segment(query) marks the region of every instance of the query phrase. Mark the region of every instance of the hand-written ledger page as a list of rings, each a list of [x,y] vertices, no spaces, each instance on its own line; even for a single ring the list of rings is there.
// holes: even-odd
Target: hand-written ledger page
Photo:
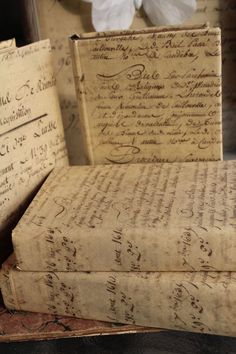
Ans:
[[[86,167],[79,167],[57,170],[50,176],[13,232],[13,241],[17,259],[22,270],[83,271],[178,271],[221,270],[236,271],[235,252],[236,245],[235,234],[235,204],[236,200],[235,185],[235,160],[225,162],[156,164],[143,165],[139,164]],[[33,249],[41,250],[32,257]]]
[[[179,161],[220,160],[222,155],[221,94],[221,62],[220,33],[219,29],[205,29],[175,30],[135,34],[122,34],[89,37],[84,36],[80,39],[72,41],[78,53],[75,57],[75,71],[77,65],[78,77],[78,96],[82,98],[79,103],[82,108],[81,118],[87,123],[87,133],[89,137],[87,144],[91,144],[90,163],[168,162]]]
[[[46,40],[25,47],[12,49],[0,54],[0,75],[1,79],[0,102],[0,224],[1,239],[4,236],[4,230],[17,220],[17,216],[22,211],[23,205],[56,164],[60,166],[68,163],[60,111],[51,59],[50,41]]]

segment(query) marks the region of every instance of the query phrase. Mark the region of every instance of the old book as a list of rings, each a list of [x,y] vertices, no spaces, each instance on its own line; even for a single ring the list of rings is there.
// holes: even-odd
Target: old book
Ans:
[[[235,273],[209,272],[151,272],[147,273],[123,272],[33,272],[21,272],[9,264],[5,264],[2,271],[1,289],[6,307],[10,309],[40,312],[113,322],[188,331],[232,336],[236,336],[236,310],[235,303],[236,277]]]
[[[51,38],[55,71],[57,74],[57,81],[67,139],[70,160],[74,165],[82,162],[84,158],[83,148],[78,137],[80,133],[79,128],[79,118],[73,83],[71,61],[69,50],[67,37],[72,33],[76,33],[93,32],[91,17],[91,4],[81,1],[74,1],[62,0],[58,1],[46,0],[36,2],[38,23],[39,27],[40,38]],[[235,116],[236,108],[235,72],[236,53],[234,49],[234,45],[236,40],[236,30],[235,26],[236,16],[235,0],[197,0],[197,11],[188,23],[190,25],[195,25],[209,22],[211,26],[219,26],[222,31],[222,38],[223,86],[223,109],[224,151],[236,150],[235,128],[236,124]],[[136,15],[131,29],[141,29],[150,26],[144,11],[139,11]]]
[[[12,229],[25,209],[30,198],[56,164],[60,166],[68,163],[67,153],[65,145],[64,134],[59,103],[57,94],[55,77],[52,66],[51,48],[49,40],[45,40],[17,49],[14,41],[5,42],[0,52],[0,74],[1,82],[0,105],[0,229],[0,263],[11,250],[10,245],[11,241],[10,234]]]
[[[235,233],[236,171],[236,161],[217,162],[158,164],[143,164],[65,167],[54,170],[39,192],[13,232],[13,242],[18,264],[21,269],[31,271],[206,271],[236,271],[235,255],[236,243]]]
[[[193,28],[153,28],[140,31],[132,31],[85,34],[71,37],[72,58],[74,62],[74,72],[80,115],[80,120],[86,148],[87,160],[90,164],[105,163],[117,163],[121,164],[134,163],[212,160],[222,159],[221,91],[221,59],[220,32],[218,28],[211,29],[206,26]]]

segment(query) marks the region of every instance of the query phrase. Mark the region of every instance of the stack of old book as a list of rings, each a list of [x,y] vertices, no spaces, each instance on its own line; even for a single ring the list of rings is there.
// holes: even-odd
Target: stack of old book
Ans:
[[[4,265],[1,285],[5,303],[8,308],[73,316],[83,318],[175,329],[230,335],[235,335],[236,315],[236,272],[235,254],[236,246],[236,177],[236,161],[218,162],[155,164],[142,164],[70,167],[55,169],[45,183],[13,233],[13,239],[18,269],[8,262]]]
[[[236,161],[218,162],[222,157],[220,30],[200,27],[193,29],[167,29],[92,35],[72,38],[71,42],[82,126],[88,162],[95,166],[57,167],[50,175],[13,232],[14,255],[2,267],[1,288],[7,308],[80,317],[81,318],[228,335],[236,335],[236,301],[234,295],[236,288],[236,236]],[[159,164],[153,162],[173,162]]]

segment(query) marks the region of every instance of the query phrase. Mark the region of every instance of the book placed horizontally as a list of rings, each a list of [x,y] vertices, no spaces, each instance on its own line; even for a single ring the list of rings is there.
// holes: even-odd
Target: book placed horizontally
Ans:
[[[210,272],[93,272],[24,272],[17,269],[11,259],[3,266],[2,275],[2,291],[5,304],[9,309],[39,312],[112,322],[170,329],[232,336],[236,336],[236,308],[235,303],[236,281],[236,273]]]
[[[22,270],[31,271],[206,271],[236,271],[235,251],[236,247],[235,231],[236,227],[235,213],[236,191],[236,161],[218,162],[155,164],[105,165],[56,168],[48,178],[13,232],[13,243],[18,265]]]
[[[167,164],[94,166],[57,168],[50,175],[15,229],[13,239],[16,259],[9,260],[2,268],[1,288],[6,306],[11,309],[35,311],[108,321],[228,335],[236,335],[235,304],[236,276],[235,247],[236,161],[179,163]]]

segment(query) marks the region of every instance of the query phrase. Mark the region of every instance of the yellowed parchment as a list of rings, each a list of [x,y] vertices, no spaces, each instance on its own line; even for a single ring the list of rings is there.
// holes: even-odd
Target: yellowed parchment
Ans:
[[[114,165],[79,167],[72,167],[57,169],[50,176],[13,232],[13,244],[19,266],[22,270],[51,271],[204,271],[236,271],[235,252],[236,248],[235,231],[235,208],[236,194],[235,187],[236,161],[225,162],[191,163]]]
[[[58,74],[57,76],[59,92],[69,148],[70,161],[74,164],[83,163],[84,159],[83,146],[78,142],[82,139],[79,134],[77,106],[74,91],[70,56],[68,45],[67,37],[73,33],[81,33],[93,31],[91,20],[91,8],[89,4],[82,1],[66,0],[59,1],[51,0],[42,0],[37,2],[40,34],[42,38],[50,38],[53,44],[54,62],[55,70]],[[207,22],[212,26],[220,26],[222,29],[223,42],[223,92],[224,150],[229,151],[236,148],[235,139],[235,70],[235,37],[236,39],[235,26],[236,14],[234,0],[198,0],[198,8],[196,13],[187,24],[201,24]],[[134,29],[147,27],[150,24],[145,16],[144,12],[140,12],[135,18],[132,28]]]
[[[52,65],[50,43],[48,39],[31,45],[19,48],[13,48],[0,52],[0,74],[1,82],[0,105],[0,221],[0,235],[3,240],[5,236],[5,230],[10,228],[16,222],[28,199],[56,164],[60,166],[68,163],[67,153],[65,145],[64,135],[59,104]],[[5,246],[1,245],[1,254],[5,252]]]
[[[115,163],[137,163],[218,160],[222,158],[221,94],[221,62],[220,33],[219,29],[210,29],[205,27],[193,29],[152,29],[140,32],[130,31],[121,33],[117,32],[98,35],[84,35],[79,38],[72,37],[71,44],[74,60],[74,68],[80,112],[80,116],[87,148],[87,157],[90,164]]]
[[[236,280],[236,273],[211,272],[193,273],[166,272],[160,273],[156,272],[150,273],[120,272],[116,273],[96,272],[89,273],[81,272],[58,272],[54,273],[40,272],[22,272],[5,266],[2,275],[1,289],[6,307],[11,309],[50,313],[60,315],[74,316],[81,318],[140,325],[170,329],[230,336],[236,336],[236,318],[235,302]]]

